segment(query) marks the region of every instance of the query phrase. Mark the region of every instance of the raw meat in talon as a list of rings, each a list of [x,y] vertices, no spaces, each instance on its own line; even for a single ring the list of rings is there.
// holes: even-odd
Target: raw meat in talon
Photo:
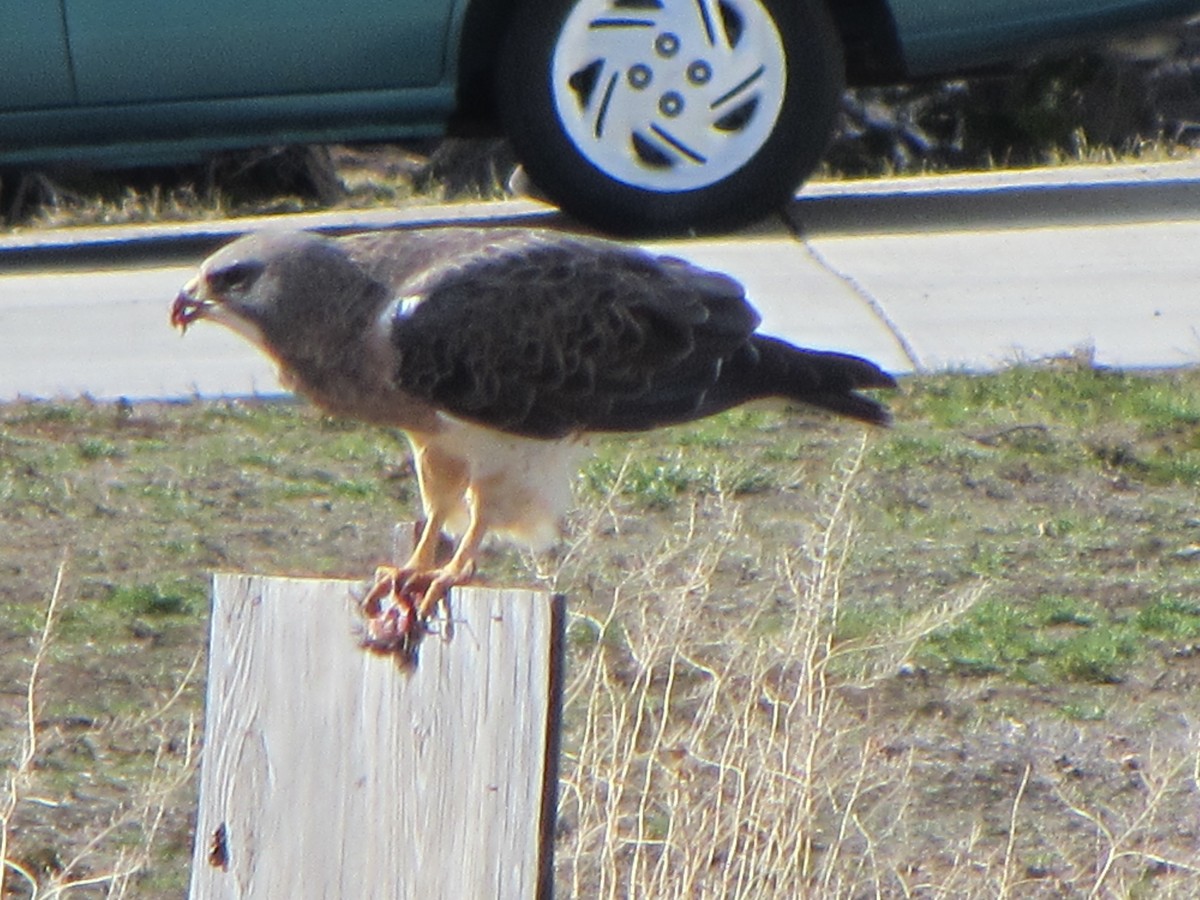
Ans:
[[[378,615],[383,607],[383,601],[387,598],[401,599],[410,606],[415,606],[418,617],[423,620],[430,618],[436,609],[437,603],[445,598],[448,588],[459,581],[442,571],[421,571],[406,567],[402,568],[383,566],[376,569],[375,582],[362,601],[363,614],[369,618]]]
[[[367,622],[362,646],[372,652],[400,656],[407,664],[414,664],[417,645],[431,630],[428,625],[439,602],[446,603],[449,620],[448,589],[454,585],[466,580],[467,572],[455,574],[445,569],[419,570],[409,566],[402,567],[382,566],[376,570],[374,583],[360,602],[361,611]],[[442,636],[449,641],[453,634],[452,624],[448,620]]]
[[[429,629],[417,613],[416,605],[411,598],[401,591],[377,594],[374,588],[363,602],[362,609],[366,622],[366,629],[361,644],[365,649],[384,655],[397,655],[406,663],[415,664],[417,646]]]

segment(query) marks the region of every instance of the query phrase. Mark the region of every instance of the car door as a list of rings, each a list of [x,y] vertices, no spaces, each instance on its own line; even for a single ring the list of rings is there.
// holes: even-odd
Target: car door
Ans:
[[[327,0],[208,0],[198,3],[175,0],[62,0],[79,99],[84,105],[354,91],[422,86],[436,83],[443,73],[446,34],[454,0],[350,0],[341,4]]]
[[[73,102],[74,94],[71,82],[65,34],[59,0],[0,0],[0,111],[63,106]]]
[[[915,75],[957,67],[968,67],[1006,60],[1016,51],[1050,40],[1081,38],[1091,33],[1194,11],[1195,0],[1057,0],[888,0],[910,69]]]

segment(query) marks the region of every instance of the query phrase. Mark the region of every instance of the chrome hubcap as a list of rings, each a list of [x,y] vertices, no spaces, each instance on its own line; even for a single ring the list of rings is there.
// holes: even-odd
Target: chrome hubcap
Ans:
[[[579,0],[565,23],[552,59],[552,93],[555,109],[567,135],[585,158],[611,178],[651,191],[674,192],[698,189],[723,180],[749,161],[768,139],[777,121],[786,88],[786,59],[781,39],[769,14],[757,0]]]

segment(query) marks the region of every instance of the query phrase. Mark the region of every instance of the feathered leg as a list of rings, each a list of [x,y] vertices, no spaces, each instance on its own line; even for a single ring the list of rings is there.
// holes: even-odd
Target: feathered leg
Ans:
[[[445,598],[450,588],[468,580],[475,572],[477,555],[488,528],[480,514],[480,506],[474,493],[468,491],[468,501],[471,515],[469,525],[450,560],[442,566],[431,570],[417,571],[410,575],[400,587],[400,591],[415,600],[417,615],[422,621],[432,616],[438,603]]]
[[[455,579],[449,575],[450,566],[456,563],[461,570],[464,561],[458,551],[445,568],[437,568],[437,559],[443,528],[450,516],[461,506],[467,487],[467,474],[461,464],[444,458],[432,459],[430,450],[424,443],[412,437],[413,455],[425,517],[412,554],[402,566],[381,566],[376,569],[374,583],[361,602],[362,612],[367,621],[364,646],[377,652],[408,655],[418,639],[424,622],[433,612],[449,587],[469,576],[469,572]]]

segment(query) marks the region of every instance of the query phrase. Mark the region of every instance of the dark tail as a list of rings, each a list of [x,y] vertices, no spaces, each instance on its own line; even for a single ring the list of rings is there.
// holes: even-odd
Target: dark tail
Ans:
[[[891,418],[887,409],[880,403],[856,391],[874,389],[895,389],[897,385],[894,379],[872,362],[856,356],[798,348],[776,338],[754,335],[747,350],[729,362],[708,399],[709,403],[729,406],[755,398],[778,396],[875,425],[888,425]]]

